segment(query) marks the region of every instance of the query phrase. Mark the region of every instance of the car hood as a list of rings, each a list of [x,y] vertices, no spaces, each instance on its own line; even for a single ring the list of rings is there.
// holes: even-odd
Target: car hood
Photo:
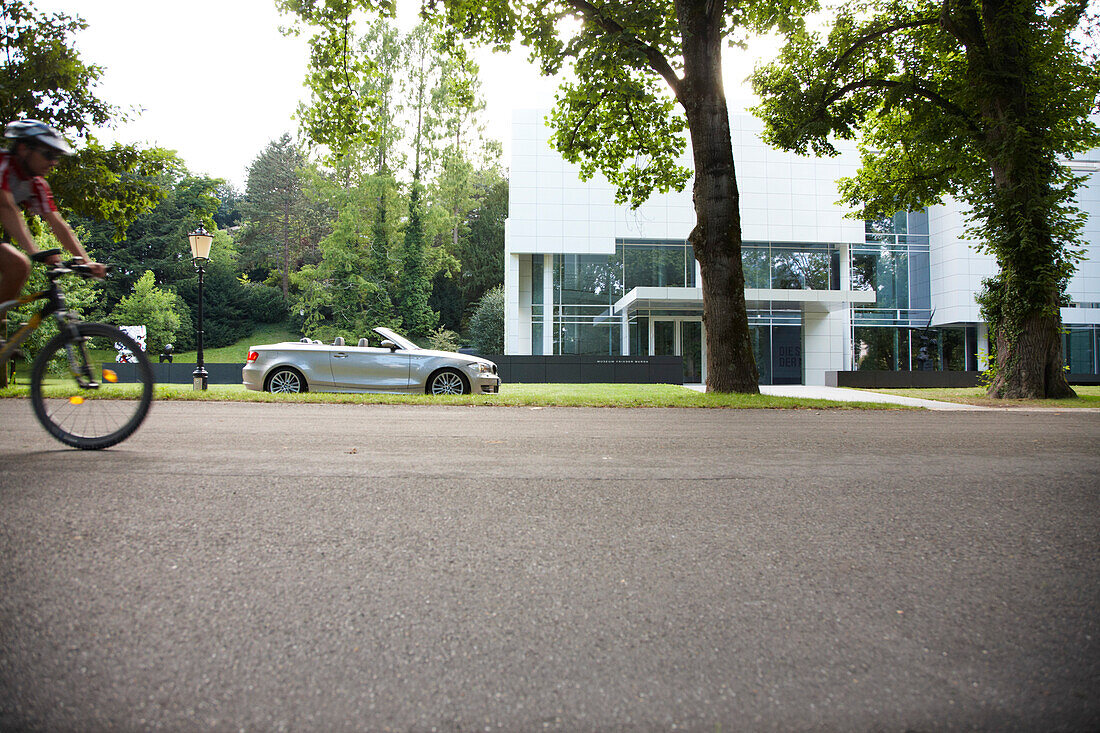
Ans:
[[[463,362],[468,363],[481,363],[494,364],[491,360],[480,357],[453,352],[425,349],[417,349],[404,352],[411,355],[421,357],[441,357]]]

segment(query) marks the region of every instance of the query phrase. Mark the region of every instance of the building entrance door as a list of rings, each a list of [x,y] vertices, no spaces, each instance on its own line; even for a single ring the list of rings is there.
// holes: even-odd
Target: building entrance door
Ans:
[[[650,355],[674,355],[683,357],[684,384],[705,383],[705,350],[704,337],[701,318],[651,318],[649,322],[651,331],[649,335]]]

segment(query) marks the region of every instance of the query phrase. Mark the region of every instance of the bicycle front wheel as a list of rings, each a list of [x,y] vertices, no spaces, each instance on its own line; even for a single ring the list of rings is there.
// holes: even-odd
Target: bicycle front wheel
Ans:
[[[151,365],[141,348],[133,339],[113,326],[95,323],[81,323],[76,325],[76,335],[67,330],[51,339],[35,358],[31,375],[31,400],[37,418],[49,433],[64,444],[81,449],[102,449],[115,445],[130,436],[140,425],[148,413],[152,401],[154,380]],[[133,365],[136,383],[120,383],[112,362],[100,366],[89,359],[92,338],[101,340],[101,348],[112,348],[117,342],[134,354],[137,361]]]

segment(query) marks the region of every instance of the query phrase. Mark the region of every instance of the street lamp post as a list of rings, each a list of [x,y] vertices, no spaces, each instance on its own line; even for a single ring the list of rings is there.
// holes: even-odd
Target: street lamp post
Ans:
[[[200,225],[198,229],[188,235],[193,262],[198,272],[198,321],[197,344],[197,364],[193,374],[193,390],[206,390],[208,385],[208,374],[205,368],[203,350],[203,286],[204,264],[208,260],[213,237]]]

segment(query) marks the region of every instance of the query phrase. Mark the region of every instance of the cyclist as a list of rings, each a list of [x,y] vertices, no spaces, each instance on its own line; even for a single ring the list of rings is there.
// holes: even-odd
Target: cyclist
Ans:
[[[0,240],[0,302],[17,298],[29,274],[30,259],[12,245],[12,240],[30,255],[39,252],[20,209],[36,214],[48,224],[63,247],[75,257],[82,258],[96,277],[104,277],[106,266],[92,261],[68,224],[61,216],[54,202],[50,188],[43,177],[56,166],[61,155],[71,154],[72,149],[55,129],[40,121],[27,119],[8,123],[4,135],[11,141],[9,150],[0,150],[0,224],[4,233]],[[46,264],[57,265],[61,259],[56,255],[46,260]],[[5,323],[0,322],[0,340],[6,336]]]

